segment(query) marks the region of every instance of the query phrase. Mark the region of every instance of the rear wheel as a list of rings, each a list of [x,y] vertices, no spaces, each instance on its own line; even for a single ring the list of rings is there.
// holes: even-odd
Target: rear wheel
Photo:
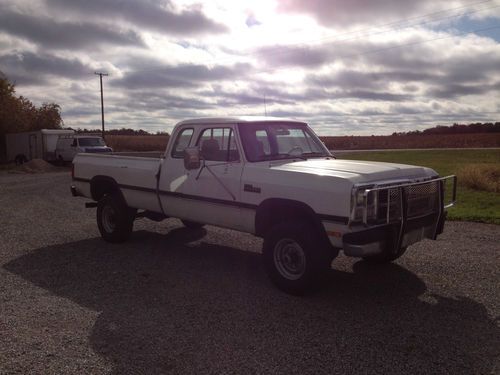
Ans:
[[[379,254],[363,257],[363,260],[367,262],[367,263],[378,264],[382,264],[389,263],[397,259],[403,255],[406,251],[408,247],[401,247],[397,252],[393,252],[386,249],[384,252]]]
[[[132,231],[136,210],[128,207],[121,197],[115,194],[111,195],[106,195],[99,200],[97,207],[97,222],[100,233],[103,239],[109,242],[116,243],[127,241]]]
[[[201,229],[205,224],[195,222],[187,220],[181,220],[181,221],[185,227],[192,229]]]
[[[318,241],[319,237],[316,232],[306,224],[298,223],[283,223],[277,225],[270,230],[264,241],[263,255],[266,269],[271,279],[278,288],[288,293],[296,295],[301,295],[312,291],[318,287],[321,280],[330,267],[331,261],[331,256],[327,248]]]

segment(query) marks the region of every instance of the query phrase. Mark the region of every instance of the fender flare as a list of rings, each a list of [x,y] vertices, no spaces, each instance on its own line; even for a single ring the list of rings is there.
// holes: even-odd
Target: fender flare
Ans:
[[[91,196],[94,201],[99,201],[105,194],[110,193],[117,193],[122,200],[126,202],[124,198],[123,194],[116,180],[108,176],[98,175],[93,177],[90,181],[90,188]]]
[[[329,243],[328,237],[320,218],[310,206],[303,202],[289,199],[277,198],[269,198],[260,203],[260,204],[257,208],[255,218],[255,234],[260,237],[264,237],[271,228],[274,220],[284,214],[289,213],[295,216],[300,216],[300,219],[306,221],[312,225],[322,236]]]

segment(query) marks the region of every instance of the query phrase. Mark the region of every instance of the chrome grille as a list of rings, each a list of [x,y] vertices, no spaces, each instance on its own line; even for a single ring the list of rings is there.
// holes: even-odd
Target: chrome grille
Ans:
[[[439,187],[438,182],[429,182],[429,183],[410,186],[406,187],[405,191],[407,199],[407,215],[409,218],[421,216],[433,213],[438,211],[439,195]]]
[[[373,191],[377,205],[377,217],[376,222],[391,222],[400,220],[402,217],[401,194],[404,189],[406,201],[406,217],[413,218],[438,212],[439,208],[439,181],[434,181],[427,183],[401,187],[383,188],[383,187]]]
[[[408,183],[405,182],[374,186],[356,186],[352,192],[352,201],[350,223],[360,220],[366,225],[372,225],[395,222],[403,220],[407,218],[411,219],[432,214],[440,214],[442,210],[453,206],[456,200],[456,176],[453,175],[445,177],[437,178],[427,181]],[[450,197],[446,196],[441,199],[443,193],[447,183],[451,184]],[[363,192],[363,201],[362,205],[358,204],[360,192]],[[405,211],[403,216],[403,207],[405,207]]]

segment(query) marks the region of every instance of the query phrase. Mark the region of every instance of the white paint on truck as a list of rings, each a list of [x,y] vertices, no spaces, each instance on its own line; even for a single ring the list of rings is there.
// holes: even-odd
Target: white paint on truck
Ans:
[[[98,221],[108,213],[126,206],[128,211],[143,210],[146,216],[176,217],[189,222],[214,225],[254,234],[265,238],[264,254],[273,280],[283,289],[294,293],[303,291],[311,284],[320,262],[325,266],[342,248],[347,255],[390,262],[400,256],[408,246],[424,238],[435,239],[442,230],[445,216],[444,189],[448,181],[456,183],[454,177],[440,178],[433,169],[409,165],[335,159],[305,122],[277,118],[236,117],[187,120],[177,124],[162,158],[136,157],[112,155],[78,154],[74,160],[73,194],[98,200]],[[117,195],[123,201],[121,206],[115,202],[114,208],[106,211],[109,205],[106,195]],[[105,231],[101,230],[104,238],[115,238]],[[122,224],[114,217],[117,228]]]

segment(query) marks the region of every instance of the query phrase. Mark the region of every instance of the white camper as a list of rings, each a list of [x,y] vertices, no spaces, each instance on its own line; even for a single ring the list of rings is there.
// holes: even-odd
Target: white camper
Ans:
[[[74,130],[42,129],[43,130],[11,134],[6,134],[5,138],[7,161],[16,161],[16,164],[21,164],[32,159],[43,159],[47,161],[55,161],[55,149],[60,135],[71,135],[75,133]]]

